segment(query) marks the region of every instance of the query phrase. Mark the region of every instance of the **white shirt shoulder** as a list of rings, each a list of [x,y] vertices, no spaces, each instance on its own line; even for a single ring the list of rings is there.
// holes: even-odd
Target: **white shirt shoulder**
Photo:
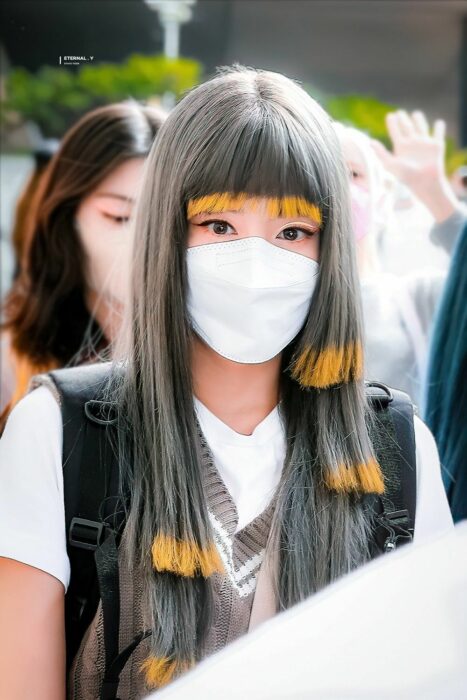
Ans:
[[[453,521],[441,476],[440,462],[435,441],[429,429],[420,418],[414,416],[414,425],[416,448],[417,480],[416,515],[415,522],[414,543],[419,543],[432,537],[446,532],[454,527]]]
[[[10,415],[0,442],[0,556],[10,558],[45,571],[61,581],[66,589],[69,583],[70,567],[66,546],[62,464],[62,421],[60,407],[49,389],[43,386],[25,396],[15,407]]]

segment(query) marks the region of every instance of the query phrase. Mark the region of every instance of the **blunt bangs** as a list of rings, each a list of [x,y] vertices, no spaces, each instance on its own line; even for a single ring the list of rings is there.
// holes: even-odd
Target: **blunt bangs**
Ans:
[[[283,200],[293,198],[300,198],[314,205],[324,214],[329,198],[330,188],[328,183],[322,181],[322,173],[327,171],[321,164],[322,143],[317,144],[312,115],[308,121],[303,118],[303,109],[300,117],[290,112],[282,103],[280,90],[275,101],[262,99],[261,85],[253,85],[251,90],[241,95],[224,92],[222,103],[209,106],[208,99],[212,94],[206,96],[206,104],[199,105],[199,109],[205,109],[209,117],[203,120],[193,119],[197,133],[187,140],[188,145],[191,141],[197,157],[191,152],[191,167],[186,169],[187,177],[184,184],[184,203],[214,194],[227,193],[234,197],[245,195]],[[216,108],[222,113],[222,125],[216,117]]]

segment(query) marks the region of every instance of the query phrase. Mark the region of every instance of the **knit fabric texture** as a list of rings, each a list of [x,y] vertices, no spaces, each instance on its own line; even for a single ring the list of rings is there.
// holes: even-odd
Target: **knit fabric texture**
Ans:
[[[212,578],[214,598],[213,620],[200,655],[205,657],[219,650],[248,631],[256,584],[270,531],[275,499],[271,501],[265,510],[236,534],[238,518],[236,507],[215,465],[211,452],[203,434],[199,430],[199,435],[202,457],[203,481],[215,542],[225,567],[225,574],[214,574]],[[87,631],[70,671],[68,696],[70,700],[96,700],[99,696],[104,670],[104,643],[102,610],[100,604],[93,621]],[[131,570],[125,560],[124,547],[119,548],[119,569],[121,608],[119,646],[121,652],[141,631],[148,629],[147,616],[142,600],[142,583],[137,571]],[[145,697],[148,691],[143,674],[140,669],[149,652],[148,640],[143,640],[131,655],[120,677],[118,697],[124,700],[138,700]]]

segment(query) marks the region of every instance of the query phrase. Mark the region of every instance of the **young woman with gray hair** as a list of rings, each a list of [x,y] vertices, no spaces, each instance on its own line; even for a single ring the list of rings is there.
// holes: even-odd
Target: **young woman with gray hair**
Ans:
[[[327,114],[295,83],[279,74],[235,68],[192,90],[168,116],[149,157],[136,219],[132,293],[121,359],[110,368],[105,395],[114,408],[121,493],[126,523],[118,551],[120,583],[120,647],[130,648],[117,690],[120,698],[142,698],[149,687],[160,687],[245,632],[263,618],[293,605],[370,559],[375,522],[365,498],[384,493],[387,485],[368,430],[372,420],[364,388],[360,307],[353,238],[351,234],[347,174],[333,127]],[[0,612],[2,617],[0,695],[11,698],[34,686],[34,698],[53,700],[64,696],[63,599],[71,578],[65,533],[61,450],[62,416],[54,396],[63,376],[80,378],[78,396],[90,367],[53,372],[13,410],[0,445]],[[415,537],[419,539],[452,526],[432,436],[417,418],[417,501]],[[103,611],[100,605],[77,652],[69,678],[69,698],[116,697],[102,692],[105,665]],[[270,607],[265,611],[254,591],[260,580]]]

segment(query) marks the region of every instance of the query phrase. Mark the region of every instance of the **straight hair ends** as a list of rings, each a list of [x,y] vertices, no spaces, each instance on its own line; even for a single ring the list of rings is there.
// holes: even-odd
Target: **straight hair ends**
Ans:
[[[150,685],[161,685],[199,659],[212,607],[211,576],[218,566],[203,485],[198,434],[194,411],[190,361],[191,331],[186,309],[186,217],[189,206],[216,206],[216,193],[228,193],[228,197],[266,197],[273,202],[313,203],[322,222],[319,278],[305,326],[296,340],[284,351],[281,402],[288,448],[279,489],[271,539],[280,549],[280,563],[277,581],[278,608],[287,608],[369,559],[370,522],[359,495],[382,484],[368,476],[374,457],[366,426],[366,404],[362,376],[362,331],[359,292],[350,220],[347,174],[331,121],[321,107],[294,82],[278,74],[235,67],[196,88],[176,106],[162,127],[148,159],[136,220],[132,296],[123,353],[126,368],[118,388],[121,469],[130,498],[125,540],[129,558],[141,569],[152,630],[150,657],[145,667]],[[295,361],[294,380],[287,371]]]
[[[208,578],[215,573],[224,573],[224,567],[216,546],[212,541],[206,548],[199,547],[195,542],[178,541],[173,537],[157,534],[152,545],[152,559],[154,568],[161,573],[168,572],[187,577],[198,575]]]

